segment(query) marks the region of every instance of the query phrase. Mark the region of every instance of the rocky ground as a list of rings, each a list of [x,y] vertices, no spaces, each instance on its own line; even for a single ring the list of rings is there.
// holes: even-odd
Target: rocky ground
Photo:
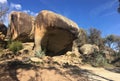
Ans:
[[[19,52],[19,53],[15,55],[11,54],[11,52],[7,50],[6,49],[4,54],[2,55],[0,55],[0,81],[119,81],[120,79],[120,68],[115,67],[109,68],[111,67],[103,68],[96,68],[89,65],[83,64],[80,59],[72,54],[69,53],[64,55],[51,57],[47,56],[46,56],[43,58],[39,58],[33,57],[32,47],[31,49],[30,47],[34,44],[30,43],[25,43],[24,45],[24,49]]]

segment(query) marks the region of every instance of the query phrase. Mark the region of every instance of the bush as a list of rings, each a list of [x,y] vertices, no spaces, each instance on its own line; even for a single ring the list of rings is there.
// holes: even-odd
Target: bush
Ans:
[[[85,57],[84,60],[88,63],[95,67],[103,67],[107,65],[107,60],[103,52],[101,51],[95,51],[94,53],[89,56]]]
[[[16,41],[12,42],[12,43],[8,45],[8,48],[14,53],[16,53],[23,48],[22,43],[18,41]]]
[[[111,63],[115,66],[120,67],[120,52],[116,52],[114,55],[116,55],[113,57],[115,57],[113,61]]]
[[[116,59],[120,58],[120,52],[115,52],[114,56],[115,58]]]
[[[97,45],[100,49],[104,49],[104,45],[103,38],[101,36],[101,31],[95,28],[90,28],[88,32],[88,42],[89,44],[93,44]]]
[[[97,54],[96,52],[96,57],[92,60],[91,61],[91,65],[96,66],[94,67],[98,67],[105,66],[107,64],[107,60],[106,59],[102,53],[98,52]]]
[[[35,56],[38,57],[44,57],[46,52],[46,49],[42,49],[44,50],[37,51],[35,52]]]
[[[86,31],[80,28],[79,30],[78,37],[75,41],[75,43],[79,46],[81,46],[87,43],[87,35]]]

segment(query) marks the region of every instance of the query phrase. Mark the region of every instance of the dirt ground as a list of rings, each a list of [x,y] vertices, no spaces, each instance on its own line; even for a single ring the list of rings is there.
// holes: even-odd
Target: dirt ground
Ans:
[[[11,61],[7,63],[0,64],[0,81],[88,81],[87,76],[84,76],[84,70],[83,70],[80,68],[76,66],[68,65],[61,66],[57,64],[51,65],[44,65],[44,67],[42,66],[37,66],[30,64],[24,64],[23,62],[19,61]]]
[[[25,57],[24,59],[22,58],[27,56],[30,57],[28,53],[30,52],[31,55],[32,51],[31,53],[32,48],[29,48],[34,44],[30,43],[32,44],[26,44],[24,45],[24,49],[22,55],[21,53],[16,55],[17,56],[13,56],[13,54],[9,53],[9,52],[1,58],[0,59],[0,81],[120,81],[120,67],[116,67],[100,68],[93,67],[89,65],[84,65],[80,63],[79,64],[75,64],[73,63],[79,62],[75,59],[71,60],[73,58],[69,58],[65,56],[61,56],[55,57],[56,59],[56,61],[52,61],[50,56],[49,59],[44,60],[44,62],[42,63],[33,63],[25,62]],[[70,60],[70,63],[72,64],[67,64],[69,63],[68,60]],[[31,50],[26,50],[26,49],[30,49]],[[72,61],[76,60],[75,62]],[[67,61],[68,63],[65,62]]]
[[[96,68],[89,65],[83,65],[85,66],[80,66],[82,70],[83,69],[89,71],[88,75],[90,75],[88,77],[93,81],[120,81],[120,67],[114,67],[110,68],[112,67],[102,68]]]
[[[56,63],[52,64],[51,63],[49,64],[40,64],[40,66],[37,66],[33,64],[27,64],[17,60],[13,60],[15,61],[10,61],[0,64],[0,81],[120,81],[120,68],[96,68],[89,65],[70,65],[66,64],[62,66]]]

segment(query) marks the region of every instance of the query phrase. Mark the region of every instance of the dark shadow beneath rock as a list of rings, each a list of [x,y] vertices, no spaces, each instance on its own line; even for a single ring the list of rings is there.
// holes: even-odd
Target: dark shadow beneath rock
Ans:
[[[31,69],[32,68],[37,68],[35,66],[30,64],[26,64],[21,61],[15,60],[16,61],[11,61],[4,63],[0,64],[0,81],[19,81],[17,77],[17,73],[16,70],[20,68],[27,70]]]

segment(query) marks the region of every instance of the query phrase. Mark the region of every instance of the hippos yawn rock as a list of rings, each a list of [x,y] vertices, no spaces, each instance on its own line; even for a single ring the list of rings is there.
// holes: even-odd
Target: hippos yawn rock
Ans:
[[[64,54],[66,52],[69,50],[72,50],[72,46],[73,40],[77,38],[79,28],[78,25],[69,19],[61,15],[55,13],[51,11],[44,10],[40,12],[37,16],[35,20],[35,37],[34,35],[35,39],[34,38],[35,42],[35,51],[37,52],[41,52],[42,50],[46,50],[46,54],[51,56]]]
[[[10,26],[8,27],[7,36],[6,34],[6,39],[16,40],[23,41],[24,42],[25,40],[25,42],[28,41],[33,40],[34,39],[33,35],[34,37],[34,17],[31,16],[23,12],[20,12],[15,11],[11,12],[9,19],[10,17]]]

